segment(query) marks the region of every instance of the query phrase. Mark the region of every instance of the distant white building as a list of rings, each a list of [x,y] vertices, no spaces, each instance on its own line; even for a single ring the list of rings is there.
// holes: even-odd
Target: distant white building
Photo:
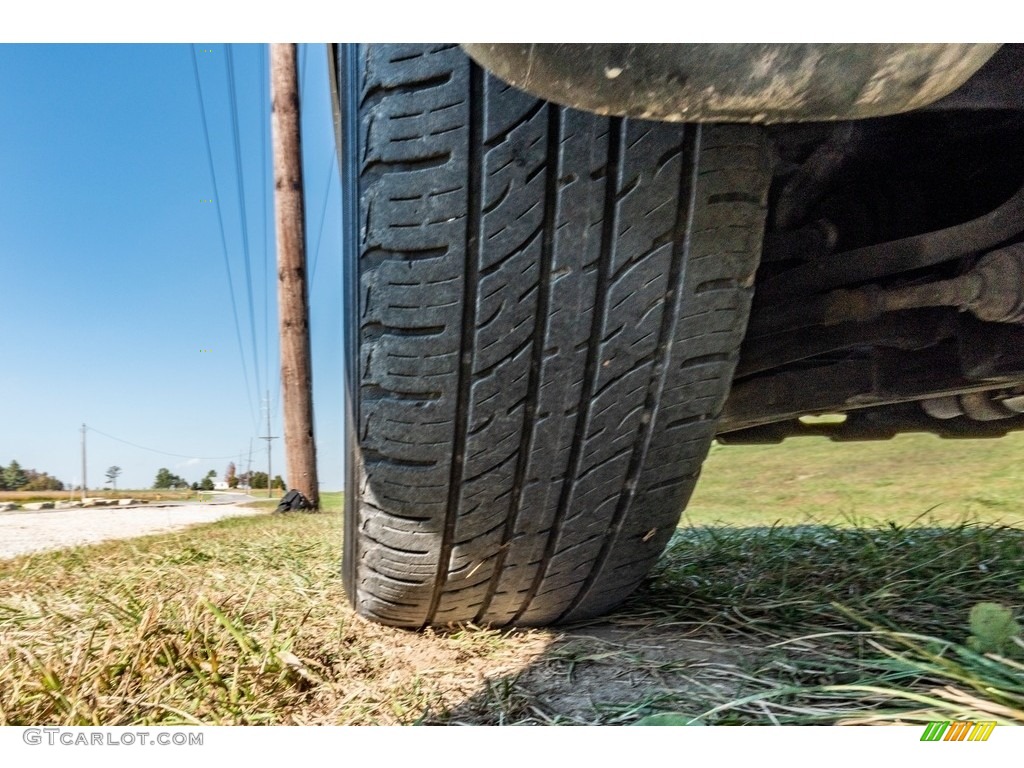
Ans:
[[[228,482],[224,481],[219,481],[214,484],[214,489],[220,491],[224,491],[229,490],[229,486]]]

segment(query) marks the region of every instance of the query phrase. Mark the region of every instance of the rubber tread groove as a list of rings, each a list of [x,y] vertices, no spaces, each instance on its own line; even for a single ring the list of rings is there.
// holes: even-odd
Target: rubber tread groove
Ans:
[[[466,229],[465,270],[459,379],[455,421],[455,443],[451,465],[451,477],[448,492],[448,510],[456,510],[458,506],[465,455],[468,420],[469,394],[473,371],[472,351],[475,333],[476,296],[478,288],[479,256],[481,229],[480,209],[476,204],[481,188],[481,162],[483,146],[483,101],[484,93],[483,72],[475,65],[471,65],[469,74],[470,86],[470,103],[468,141],[468,176],[467,191],[469,218]],[[457,519],[456,515],[449,513],[446,517],[437,563],[437,575],[423,626],[429,626],[434,618],[446,584]]]
[[[603,574],[610,553],[621,535],[624,521],[634,499],[640,470],[647,455],[666,378],[670,353],[684,288],[683,275],[684,263],[689,244],[689,228],[693,220],[693,211],[691,202],[694,172],[697,166],[697,146],[701,130],[699,126],[688,127],[683,137],[681,165],[673,253],[667,285],[672,286],[672,303],[662,314],[657,346],[657,361],[653,367],[643,408],[648,418],[641,420],[640,434],[634,445],[626,478],[609,527],[611,533],[606,535],[594,564],[580,590],[558,620],[564,620],[587,598],[593,586]]]
[[[573,441],[568,464],[574,477],[579,475],[582,450],[596,379],[598,350],[609,276],[615,243],[617,189],[620,179],[621,144],[624,140],[621,119],[611,118],[609,127],[608,158],[605,169],[604,215],[603,219],[595,305],[593,312],[591,330],[587,346],[587,355],[584,373],[585,384],[578,409],[581,416]],[[532,584],[523,599],[522,606],[510,623],[516,623],[531,604],[546,576],[557,545],[561,525],[566,515],[569,501],[574,485],[566,481],[562,486],[557,510],[540,565]]]
[[[559,149],[561,138],[559,109],[548,103],[547,108],[547,145],[545,189],[545,211],[538,296],[533,344],[533,355],[524,406],[524,420],[511,496],[511,513],[507,516],[499,549],[494,562],[494,570],[475,620],[481,622],[497,591],[511,541],[521,514],[523,488],[530,450],[536,433],[535,427],[539,401],[539,384],[545,344],[544,321],[549,311],[550,285],[554,254],[554,224],[556,220],[558,203],[557,194],[558,169],[560,164]]]

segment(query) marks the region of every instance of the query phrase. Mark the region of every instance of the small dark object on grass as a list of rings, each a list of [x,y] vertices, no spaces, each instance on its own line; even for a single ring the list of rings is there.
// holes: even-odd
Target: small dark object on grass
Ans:
[[[310,509],[311,505],[306,497],[298,491],[292,489],[284,495],[276,509],[275,514],[284,512]]]

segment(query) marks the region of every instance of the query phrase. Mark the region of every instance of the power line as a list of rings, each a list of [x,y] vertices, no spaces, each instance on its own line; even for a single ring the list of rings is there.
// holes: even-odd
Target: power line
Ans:
[[[332,148],[331,154],[329,158],[327,177],[317,238],[316,245],[313,251],[312,267],[310,271],[310,286],[314,282],[320,247],[322,240],[327,208],[336,165],[336,148]],[[302,84],[301,89],[304,96],[305,76],[305,56],[303,56]],[[308,47],[308,43],[303,49],[304,54]],[[305,107],[304,97],[301,101],[303,107]]]
[[[232,312],[243,372],[246,395],[254,428],[254,432],[258,431],[257,422],[248,378],[247,369],[240,329],[227,246],[222,212],[212,153],[211,145],[194,43],[190,48],[194,75],[202,122],[206,152],[211,179],[213,184],[223,256],[228,278],[229,293],[232,307]]]
[[[269,188],[267,182],[267,173],[269,161],[267,135],[270,118],[268,111],[267,96],[269,80],[269,71],[266,58],[267,44],[260,46],[261,101],[262,149],[261,154],[262,174],[263,226],[262,230],[263,240],[264,307],[265,375],[266,386],[270,387],[269,317],[270,313],[269,288],[272,279],[268,251],[268,208]]]
[[[316,269],[326,215],[327,206],[330,194],[332,182],[335,176],[334,171],[336,165],[335,154],[333,150],[329,158],[327,187],[326,186],[320,220],[316,247],[314,251],[314,255],[310,275],[310,280],[311,286],[315,278]]]
[[[136,443],[119,438],[101,431],[93,427],[87,427],[83,423],[83,442],[86,429],[87,431],[96,433],[113,440],[139,449],[155,453],[179,458],[207,460],[219,460],[229,458],[233,458],[234,454],[230,456],[209,457],[193,456],[163,451],[140,445]]]
[[[271,495],[272,485],[272,458],[271,441],[279,438],[270,434],[270,413],[269,390],[267,393],[267,426],[266,435],[258,437],[267,441],[267,464],[268,468],[267,473],[267,492],[268,499]]]
[[[251,266],[245,198],[244,179],[241,157],[237,99],[237,91],[234,74],[233,45],[226,44],[227,54],[225,60],[230,96],[232,131],[234,150],[235,166],[241,221],[243,249],[252,347],[256,392],[260,391],[260,369],[258,361],[257,340],[254,312]]]

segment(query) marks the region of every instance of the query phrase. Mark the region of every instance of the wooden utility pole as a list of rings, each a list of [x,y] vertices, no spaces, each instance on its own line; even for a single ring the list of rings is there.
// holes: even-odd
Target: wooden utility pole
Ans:
[[[295,44],[270,44],[270,71],[272,106],[272,133],[275,192],[275,216],[277,236],[278,292],[284,434],[288,485],[304,494],[315,509],[319,507],[319,499],[312,399],[312,377],[306,268],[298,81]]]
[[[270,435],[271,420],[270,409],[270,398],[268,389],[266,395],[266,428],[267,434],[260,438],[267,440],[267,458],[268,464],[266,493],[268,500],[272,495],[272,460],[271,441],[278,437]]]

